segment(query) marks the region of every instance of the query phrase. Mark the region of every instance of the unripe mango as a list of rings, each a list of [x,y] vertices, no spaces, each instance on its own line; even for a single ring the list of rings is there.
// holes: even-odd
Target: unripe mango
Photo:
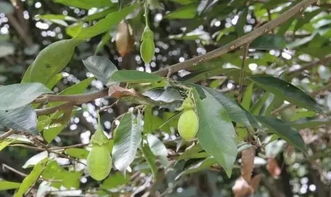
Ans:
[[[183,139],[188,141],[194,139],[198,131],[199,127],[199,122],[198,117],[194,110],[192,109],[188,110],[184,110],[184,111],[181,115],[178,122],[178,131],[180,135]]]
[[[93,145],[91,150],[88,155],[87,160],[87,169],[89,173],[92,178],[99,181],[105,179],[109,174],[111,170],[112,166],[112,159],[110,155],[110,152],[107,145],[101,145],[103,146],[97,145]]]

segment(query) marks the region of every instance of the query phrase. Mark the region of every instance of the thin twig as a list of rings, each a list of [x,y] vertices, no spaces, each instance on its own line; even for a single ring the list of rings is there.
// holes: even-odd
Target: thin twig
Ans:
[[[3,169],[7,169],[21,176],[25,177],[28,175],[15,169],[11,167],[6,164],[2,164]]]
[[[10,129],[10,130],[6,132],[0,136],[0,141],[3,140],[11,135],[15,133],[16,132],[12,129]]]

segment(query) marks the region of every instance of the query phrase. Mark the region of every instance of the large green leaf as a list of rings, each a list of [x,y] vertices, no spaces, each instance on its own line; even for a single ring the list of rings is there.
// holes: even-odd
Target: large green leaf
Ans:
[[[259,116],[257,117],[260,122],[268,128],[272,130],[271,131],[291,144],[295,147],[302,151],[304,151],[307,149],[306,148],[305,144],[301,136],[297,131],[293,129],[289,123],[276,118],[270,117]]]
[[[82,39],[83,40],[88,39],[105,32],[109,31],[112,27],[116,25],[122,20],[129,14],[135,10],[138,6],[138,4],[134,4],[132,5],[124,8],[118,11],[112,12],[109,14],[103,19],[99,20],[97,23],[92,26],[84,28],[83,27],[75,37],[78,39]]]
[[[38,83],[29,83],[25,84],[14,84],[0,87],[0,96],[1,100],[0,105],[0,110],[5,110],[18,108],[30,103],[39,96],[46,93],[51,93],[51,91],[42,84]]]
[[[20,183],[16,182],[7,181],[3,180],[0,180],[0,191],[5,190],[15,189],[19,187],[20,185]]]
[[[58,3],[69,6],[85,9],[96,8],[100,8],[107,7],[112,5],[111,1],[107,0],[53,0],[57,3]]]
[[[107,84],[109,81],[111,76],[114,72],[118,70],[116,66],[107,58],[103,56],[91,56],[84,60],[83,59],[83,63],[88,70],[90,72],[95,75],[97,79],[101,81],[105,84]]]
[[[62,70],[70,61],[74,53],[75,47],[82,42],[81,40],[71,39],[61,40],[53,43],[49,45],[41,51],[25,73],[23,77],[22,82],[39,82],[45,84],[47,84],[51,78]]]
[[[38,179],[44,169],[47,162],[47,159],[44,159],[36,165],[35,165],[33,169],[28,176],[26,176],[21,184],[18,189],[14,196],[15,197],[23,197],[25,193],[29,190],[29,188],[33,186]]]
[[[143,128],[141,115],[136,116],[131,113],[126,113],[120,121],[120,125],[116,128],[114,136],[114,143],[112,153],[113,157],[114,165],[117,169],[124,172],[127,168],[133,161],[135,157],[136,153],[141,141],[141,135]]]
[[[226,110],[232,120],[238,123],[244,124],[247,127],[251,129],[252,129],[253,126],[256,127],[258,126],[254,116],[253,116],[247,111],[241,107],[241,106],[231,99],[224,95],[222,93],[210,88],[203,87],[203,89],[213,96],[219,103],[221,103]]]
[[[149,83],[161,81],[163,79],[160,76],[145,72],[143,72],[135,70],[118,70],[120,71],[116,71],[111,77],[111,80],[114,81],[119,82],[138,83],[146,83],[151,82]]]
[[[196,91],[194,95],[197,105],[197,109],[199,120],[199,130],[197,135],[199,142],[204,150],[215,158],[218,163],[223,167],[228,176],[231,176],[233,165],[237,155],[237,146],[235,141],[236,135],[230,118],[225,107],[212,95],[208,91],[204,91],[206,97],[202,101]]]
[[[323,111],[321,107],[316,103],[314,99],[298,88],[289,83],[285,81],[271,76],[263,75],[258,75],[254,76],[251,76],[250,79],[256,83],[258,85],[264,89],[271,92],[276,95],[276,96],[286,100],[294,104],[307,109],[320,112]]]
[[[32,107],[30,106],[24,106],[24,107],[8,110],[0,110],[0,125],[6,127],[6,128],[10,128],[17,131],[25,131],[32,132],[36,133],[37,131],[36,126],[37,128],[37,117],[36,113]]]

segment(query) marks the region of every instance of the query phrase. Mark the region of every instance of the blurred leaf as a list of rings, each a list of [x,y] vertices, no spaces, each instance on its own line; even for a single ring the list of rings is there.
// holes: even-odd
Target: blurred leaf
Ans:
[[[185,5],[185,6],[181,8],[171,12],[166,15],[165,17],[169,19],[190,19],[195,17],[197,12],[197,4],[193,3],[195,4]]]
[[[38,83],[27,83],[25,84],[14,84],[3,86],[0,87],[0,96],[1,100],[0,105],[0,110],[5,110],[18,108],[30,103],[39,96],[46,93],[51,93],[51,91],[42,84]]]
[[[157,130],[161,130],[166,132],[170,132],[170,128],[173,127],[177,127],[177,119],[174,117],[178,114],[170,113],[172,112],[157,111],[153,111],[152,107],[150,106],[146,106],[144,112],[144,133],[150,133]],[[154,114],[157,112],[159,114]]]
[[[177,89],[172,87],[167,87],[165,88],[156,88],[148,90],[142,93],[145,97],[146,96],[155,101],[167,103],[171,103],[176,101],[180,101],[183,99],[181,95]]]
[[[59,188],[62,186],[68,189],[77,188],[79,188],[80,182],[81,173],[76,171],[68,171],[63,168],[55,161],[49,161],[46,166],[42,173],[42,177],[46,179],[52,180],[52,181],[51,185],[54,187]]]
[[[152,151],[152,153],[160,159],[161,164],[165,167],[167,167],[169,164],[168,157],[167,159],[168,153],[167,149],[161,140],[155,136],[150,134],[148,134],[147,137],[147,141],[151,151]]]
[[[36,113],[32,107],[30,106],[26,106],[18,108],[7,110],[0,110],[0,125],[17,131],[26,131],[30,132],[37,133],[37,117]]]
[[[191,166],[183,171],[177,175],[176,180],[183,176],[183,175],[190,174],[202,171],[211,168],[209,167],[217,163],[217,161],[213,158],[209,157]]]
[[[115,174],[111,174],[108,178],[104,180],[100,187],[103,189],[113,189],[126,184],[129,182],[129,177],[122,174],[123,173],[117,172]]]
[[[106,17],[100,20],[92,26],[83,28],[79,31],[79,33],[74,37],[78,39],[85,40],[91,38],[102,33],[106,32],[114,26],[116,25],[122,20],[129,14],[135,10],[138,6],[138,4],[133,4],[133,5],[120,9],[120,10],[109,13]]]
[[[215,159],[224,169],[229,178],[232,171],[233,165],[237,155],[237,146],[235,140],[235,131],[231,122],[231,120],[226,110],[222,104],[212,95],[208,91],[204,90],[206,97],[205,99],[201,100],[195,91],[195,100],[197,104],[197,109],[199,120],[199,130],[197,135],[199,142],[204,150],[215,158]]]
[[[16,141],[13,139],[6,138],[6,139],[1,140],[0,143],[0,151],[1,151],[9,145],[14,142]],[[0,186],[1,188],[1,183]]]
[[[265,50],[278,49],[278,50],[286,48],[286,42],[283,36],[267,34],[259,37],[256,39],[250,44],[250,48],[259,49]]]
[[[114,72],[111,77],[111,81],[121,82],[134,83],[146,83],[151,82],[149,83],[156,82],[163,80],[163,78],[157,75],[151,74],[152,73],[143,72],[135,70],[121,70]]]
[[[46,84],[50,81],[52,77],[61,71],[70,61],[74,53],[75,47],[79,45],[83,41],[72,39],[68,39],[66,40],[62,40],[52,43],[42,50],[40,52],[37,56],[33,63],[30,65],[28,69],[25,73],[22,80],[23,83],[30,82],[38,82]]]
[[[68,156],[74,157],[80,159],[86,159],[88,154],[88,151],[86,149],[80,148],[67,148],[69,149],[65,149],[65,154],[70,155]]]
[[[101,81],[105,84],[107,84],[109,81],[112,74],[118,70],[116,66],[107,58],[103,56],[91,56],[84,60],[83,61],[84,66],[88,69],[88,71],[95,75],[97,79]]]
[[[25,168],[30,168],[36,165],[43,160],[48,157],[48,155],[47,151],[43,151],[41,152],[36,154],[31,157],[26,161],[22,167],[22,168],[27,169]]]
[[[47,162],[47,159],[44,159],[34,166],[33,170],[31,171],[29,175],[25,177],[23,181],[19,187],[17,191],[14,195],[14,197],[23,197],[25,193],[29,190],[29,188],[33,186],[38,179],[44,169]]]
[[[13,55],[15,51],[15,45],[9,42],[0,42],[0,58],[3,57],[10,55]],[[0,5],[1,7],[1,3],[0,1]],[[1,10],[0,12],[1,14]]]
[[[300,134],[295,130],[294,130],[288,122],[285,122],[279,119],[271,117],[267,117],[259,116],[257,117],[260,122],[268,128],[272,130],[271,131],[279,136],[295,147],[304,152],[306,151],[306,147],[304,142]]]
[[[250,77],[251,80],[264,89],[271,92],[277,96],[301,107],[311,110],[319,112],[322,112],[323,110],[315,101],[315,100],[298,88],[287,82],[283,80],[279,79],[269,76],[256,75]]]
[[[85,9],[95,8],[99,8],[108,7],[112,5],[112,2],[108,0],[54,0],[54,2],[69,6]]]
[[[244,109],[249,110],[252,102],[252,100],[253,96],[252,98],[253,93],[254,83],[250,83],[247,87],[244,93],[241,104]]]
[[[143,129],[141,115],[135,116],[131,113],[126,113],[121,120],[119,125],[116,129],[114,135],[114,143],[112,153],[114,165],[117,169],[121,171],[125,171],[133,161],[135,157],[136,153],[141,141],[141,133]]]
[[[156,157],[152,152],[150,148],[147,144],[143,144],[141,147],[142,152],[144,156],[144,158],[147,162],[153,175],[154,179],[155,180],[156,180],[158,171],[156,164]]]
[[[324,125],[330,125],[331,123],[331,118],[303,118],[305,119],[300,119],[296,121],[289,122],[290,125],[294,128],[298,129],[311,128],[315,128]]]
[[[20,183],[18,182],[4,181],[6,180],[0,180],[0,191],[14,189],[18,188],[20,185]],[[0,5],[1,7],[1,3]]]
[[[87,88],[90,85],[91,81],[95,78],[89,78],[85,79],[69,87],[68,87],[59,93],[59,95],[71,95],[84,93]]]
[[[7,14],[9,14],[13,12],[14,10],[13,6],[8,2],[2,1],[0,3],[0,13]]]
[[[55,139],[58,134],[67,126],[60,123],[52,123],[52,124],[47,126],[47,127],[44,128],[43,132],[43,136],[48,143],[49,143]]]
[[[62,73],[57,73],[59,74],[54,75],[46,85],[47,88],[52,89],[61,79],[62,81],[63,76]]]

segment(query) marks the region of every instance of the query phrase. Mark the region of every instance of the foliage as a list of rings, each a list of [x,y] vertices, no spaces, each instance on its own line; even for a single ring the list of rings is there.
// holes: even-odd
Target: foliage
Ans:
[[[330,192],[330,145],[331,73],[328,67],[331,63],[331,43],[330,2],[326,0],[283,1],[279,0],[255,1],[233,0],[229,1],[189,0],[141,0],[119,1],[97,0],[54,0],[50,1],[0,1],[0,80],[4,85],[0,87],[0,159],[4,170],[0,171],[0,196],[60,196],[75,195],[90,196],[238,196],[311,196],[326,197]]]

